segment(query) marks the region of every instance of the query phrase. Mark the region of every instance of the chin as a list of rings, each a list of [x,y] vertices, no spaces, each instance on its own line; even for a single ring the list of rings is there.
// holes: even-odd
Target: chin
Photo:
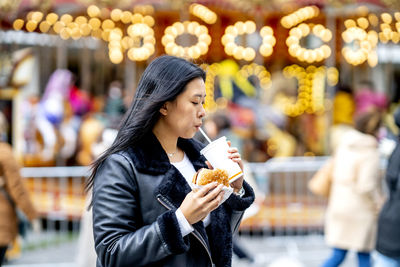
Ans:
[[[187,133],[180,136],[182,138],[186,139],[190,139],[194,137],[196,133],[197,132],[193,132],[191,133]]]

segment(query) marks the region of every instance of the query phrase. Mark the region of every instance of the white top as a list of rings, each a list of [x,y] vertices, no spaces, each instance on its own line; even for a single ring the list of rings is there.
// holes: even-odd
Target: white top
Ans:
[[[188,183],[190,185],[191,185],[193,177],[194,176],[196,172],[193,165],[187,156],[184,152],[184,157],[182,161],[178,162],[171,162],[171,164],[175,166],[184,177]],[[178,208],[175,214],[176,214],[177,218],[180,228],[182,236],[185,236],[194,230],[194,228],[192,227],[184,216],[180,208]],[[210,216],[209,213],[203,221],[205,227],[207,227],[210,223]]]

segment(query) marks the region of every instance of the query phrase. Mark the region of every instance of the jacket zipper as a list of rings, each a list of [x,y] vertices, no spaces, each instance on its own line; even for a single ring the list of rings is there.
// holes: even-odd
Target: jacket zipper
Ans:
[[[211,256],[211,254],[207,247],[207,246],[200,236],[198,234],[196,229],[195,228],[193,232],[190,233],[192,234],[196,237],[203,246],[207,252],[208,255],[211,262],[211,265],[214,266]],[[171,206],[173,205],[166,203],[169,201],[160,199],[165,197],[161,196],[157,196],[157,199],[163,206],[169,210],[170,210],[174,209]]]

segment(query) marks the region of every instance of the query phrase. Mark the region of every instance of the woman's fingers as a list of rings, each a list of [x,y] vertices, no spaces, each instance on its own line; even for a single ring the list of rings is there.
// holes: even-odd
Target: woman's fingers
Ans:
[[[214,190],[210,191],[209,192],[205,197],[205,202],[209,202],[215,199],[222,190],[223,186],[222,184],[219,184]]]
[[[214,182],[210,183],[204,186],[196,192],[197,196],[202,197],[206,195],[207,195],[208,192],[213,189],[217,187],[218,185],[218,183],[217,182]]]
[[[229,153],[237,153],[238,151],[239,150],[235,147],[230,147],[228,150]]]
[[[207,163],[208,168],[212,170],[213,168],[210,162],[209,161],[205,161],[206,165]]]
[[[239,165],[243,172],[243,163],[241,159],[241,156],[236,147],[230,147],[228,150],[228,157],[235,162],[239,164]]]
[[[217,208],[218,208],[218,207],[221,202],[224,195],[224,191],[220,191],[218,195],[211,201],[209,202],[208,213],[209,213]]]

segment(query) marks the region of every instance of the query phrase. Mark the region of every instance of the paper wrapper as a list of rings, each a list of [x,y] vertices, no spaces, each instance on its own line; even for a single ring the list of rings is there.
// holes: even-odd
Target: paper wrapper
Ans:
[[[231,187],[229,187],[223,186],[222,190],[224,193],[223,197],[220,203],[218,204],[220,205],[228,199],[229,197],[233,192],[233,188]],[[191,188],[194,189],[200,189],[204,186],[198,185],[191,183]]]

